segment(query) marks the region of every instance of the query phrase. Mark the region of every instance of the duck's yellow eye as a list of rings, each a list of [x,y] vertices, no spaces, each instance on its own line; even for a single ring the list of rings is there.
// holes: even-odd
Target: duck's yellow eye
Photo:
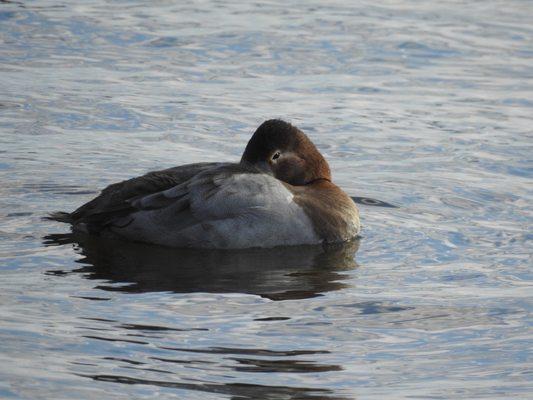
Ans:
[[[278,150],[277,152],[275,152],[272,156],[272,160],[275,160],[279,158],[281,154]]]

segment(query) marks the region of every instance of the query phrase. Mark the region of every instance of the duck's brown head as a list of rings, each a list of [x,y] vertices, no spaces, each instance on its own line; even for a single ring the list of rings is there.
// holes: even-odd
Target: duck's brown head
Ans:
[[[327,162],[307,136],[298,128],[282,120],[273,119],[266,121],[259,126],[248,143],[242,156],[241,163],[249,163],[271,173],[278,179],[293,185],[306,185],[318,180],[331,180],[331,173]]]

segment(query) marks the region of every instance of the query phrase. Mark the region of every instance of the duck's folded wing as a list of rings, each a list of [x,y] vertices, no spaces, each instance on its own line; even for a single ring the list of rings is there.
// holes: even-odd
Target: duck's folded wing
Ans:
[[[110,219],[125,215],[133,211],[131,204],[133,200],[173,187],[189,180],[196,175],[206,170],[219,166],[221,163],[198,163],[180,166],[158,171],[150,172],[142,176],[134,178],[110,185],[106,188],[94,199],[83,205],[73,212],[65,216],[64,220],[75,224],[91,222],[92,223],[100,223]]]
[[[294,202],[292,194],[279,180],[255,170],[250,170],[240,165],[228,165],[204,171],[187,181],[166,190],[138,198],[129,203],[135,209],[125,217],[114,220],[108,229],[130,239],[175,246],[214,247],[250,247],[250,241],[257,237],[258,245],[262,245],[261,240],[270,240],[286,236],[289,241],[293,238],[295,232],[308,231],[308,227],[303,225],[309,220]],[[287,218],[295,222],[287,224]]]
[[[267,206],[273,200],[276,189],[282,188],[280,182],[269,176],[261,174],[259,170],[236,164],[222,164],[204,170],[190,178],[170,188],[143,196],[132,197],[126,203],[138,212],[161,211],[171,208],[175,211],[183,210],[188,207],[199,221],[225,218]]]

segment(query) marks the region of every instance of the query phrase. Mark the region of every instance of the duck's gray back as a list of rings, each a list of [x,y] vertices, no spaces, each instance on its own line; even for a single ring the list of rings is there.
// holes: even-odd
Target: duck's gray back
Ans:
[[[199,173],[224,164],[225,163],[194,163],[170,168],[163,170],[150,172],[142,176],[133,178],[120,182],[112,184],[104,189],[97,197],[83,205],[71,213],[56,213],[51,215],[52,218],[63,222],[71,222],[74,226],[82,224],[91,225],[93,229],[98,229],[99,225],[104,224],[107,220],[118,217],[131,211],[131,207],[130,202],[138,198],[170,188],[186,181]]]

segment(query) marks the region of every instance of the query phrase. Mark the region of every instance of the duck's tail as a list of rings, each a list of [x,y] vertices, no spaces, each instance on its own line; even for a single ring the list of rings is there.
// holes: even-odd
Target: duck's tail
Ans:
[[[67,223],[73,223],[73,219],[71,214],[66,212],[53,212],[44,217],[44,219]]]

